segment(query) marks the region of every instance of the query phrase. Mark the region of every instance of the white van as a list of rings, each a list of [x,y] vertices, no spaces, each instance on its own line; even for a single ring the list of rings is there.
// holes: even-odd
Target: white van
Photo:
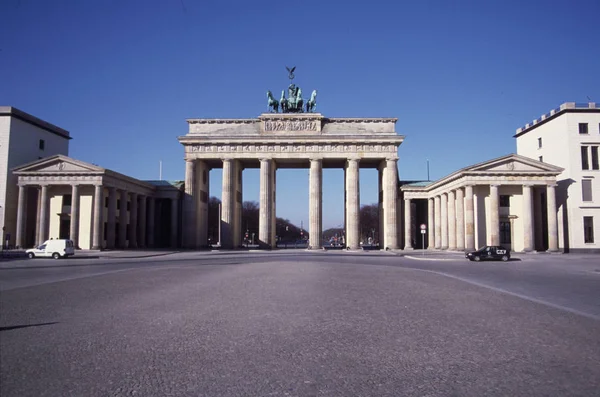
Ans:
[[[51,257],[55,259],[58,259],[74,255],[74,245],[72,240],[60,239],[55,240],[48,240],[38,247],[26,250],[26,252],[29,258],[40,257]]]

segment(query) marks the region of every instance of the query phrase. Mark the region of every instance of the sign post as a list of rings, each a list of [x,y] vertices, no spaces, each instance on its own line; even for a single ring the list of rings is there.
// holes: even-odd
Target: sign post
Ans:
[[[427,226],[426,224],[421,224],[420,226],[422,238],[422,254],[424,257],[425,248],[424,244],[424,240],[426,232]]]

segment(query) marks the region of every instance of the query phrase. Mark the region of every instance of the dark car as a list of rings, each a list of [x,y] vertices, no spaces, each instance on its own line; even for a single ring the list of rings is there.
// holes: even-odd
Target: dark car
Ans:
[[[502,246],[485,246],[476,251],[465,253],[466,258],[471,261],[490,260],[497,260],[508,261],[510,258],[510,251]]]

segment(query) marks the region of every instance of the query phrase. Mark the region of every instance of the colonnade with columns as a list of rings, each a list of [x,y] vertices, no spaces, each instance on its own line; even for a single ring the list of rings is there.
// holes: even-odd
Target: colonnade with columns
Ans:
[[[74,183],[70,185],[71,191],[70,220],[69,237],[76,247],[80,247],[80,223],[81,211],[80,204],[81,190],[88,190],[93,187],[93,195],[91,219],[91,249],[138,248],[155,247],[155,207],[157,199],[153,196],[101,184],[92,184]],[[32,184],[20,183],[19,189],[18,205],[17,209],[16,242],[17,247],[24,247],[26,243],[25,238],[26,234],[28,207],[28,194],[32,193],[32,189],[38,189],[36,202],[37,206],[35,228],[35,241],[38,245],[48,240],[50,221],[50,200],[53,184]],[[178,224],[179,220],[178,205],[178,198],[174,197],[171,200],[171,229],[170,243],[171,247],[178,247]],[[53,185],[64,193],[66,184]]]
[[[208,218],[206,214],[208,191],[208,175],[209,167],[207,161],[199,158],[187,158],[186,162],[185,189],[183,226],[184,243],[187,248],[198,248],[208,245]],[[256,165],[256,159],[249,160],[230,158],[216,160],[211,158],[211,163],[215,168],[215,161],[220,161],[223,169],[220,227],[220,240],[222,248],[234,248],[240,246],[242,241],[241,215],[242,195],[242,176],[243,164],[251,161]],[[260,178],[259,229],[259,245],[265,248],[276,248],[276,174],[278,158],[259,155]],[[378,159],[380,175],[380,190],[382,194],[382,238],[384,246],[391,249],[398,248],[397,211],[398,184],[397,157]],[[346,246],[351,249],[360,249],[360,191],[359,172],[361,159],[357,156],[350,156],[344,160]],[[314,249],[322,247],[322,206],[323,192],[322,179],[324,158],[316,156],[304,159],[309,168],[309,246]],[[372,165],[374,159],[369,159]]]
[[[404,203],[404,219],[405,235],[404,250],[414,249],[412,239],[414,235],[412,228],[417,226],[412,223],[411,200],[418,198],[427,199],[427,227],[428,249],[471,251],[475,249],[477,228],[476,219],[476,209],[474,203],[474,188],[478,185],[472,184],[467,184],[453,188],[414,196],[409,193],[405,194]],[[521,204],[521,222],[523,226],[523,251],[528,252],[534,250],[534,230],[541,221],[534,223],[534,203],[532,191],[535,186],[541,187],[535,183],[523,183],[522,187]],[[489,230],[489,238],[485,245],[501,245],[500,238],[500,183],[490,183],[489,188],[489,220],[478,219],[477,224],[488,220]],[[546,195],[547,231],[548,251],[558,251],[558,226],[556,200],[556,183],[541,185],[545,190]]]

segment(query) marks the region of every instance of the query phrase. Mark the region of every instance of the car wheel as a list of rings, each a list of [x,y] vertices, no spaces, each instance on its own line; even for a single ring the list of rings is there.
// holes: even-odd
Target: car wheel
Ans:
[[[501,260],[505,262],[509,260],[507,259],[509,259],[507,255],[503,255],[501,259]]]
[[[29,252],[31,253],[28,253],[28,257],[31,259],[32,259],[36,256],[35,255],[33,252]]]
[[[476,261],[478,262],[482,259],[478,256],[474,256],[473,260],[474,258],[474,261]]]
[[[60,259],[60,257],[61,257],[59,253],[56,252],[52,254],[52,258],[55,259]]]

